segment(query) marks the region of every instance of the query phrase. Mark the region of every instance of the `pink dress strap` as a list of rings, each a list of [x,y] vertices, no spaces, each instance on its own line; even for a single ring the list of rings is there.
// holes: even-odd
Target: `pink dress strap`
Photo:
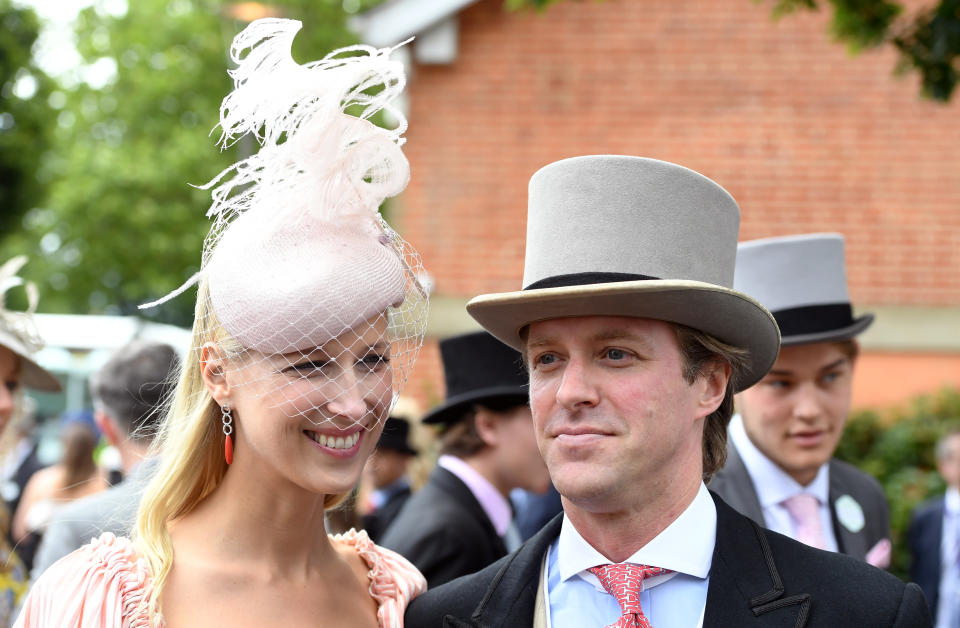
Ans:
[[[375,545],[365,532],[352,529],[344,533],[332,536],[333,540],[353,547],[369,567],[369,593],[378,602],[378,620],[380,628],[402,628],[404,612],[409,602],[418,595],[426,591],[427,585],[425,578],[412,564],[400,555],[390,550]]]
[[[150,628],[149,615],[141,604],[149,590],[149,569],[146,561],[138,557],[130,541],[107,532],[103,535],[58,561],[48,568],[31,588],[14,628],[48,628],[54,626],[72,626],[86,628]]]

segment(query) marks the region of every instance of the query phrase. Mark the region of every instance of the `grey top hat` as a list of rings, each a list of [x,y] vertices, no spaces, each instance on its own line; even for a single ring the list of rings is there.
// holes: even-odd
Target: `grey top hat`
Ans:
[[[738,248],[734,288],[755,297],[772,312],[780,327],[783,346],[850,339],[865,330],[874,320],[873,314],[866,314],[854,319],[847,286],[843,235],[830,233],[820,233],[760,239],[741,243]]]
[[[732,197],[715,182],[687,168],[661,161],[629,156],[597,155],[566,159],[541,168],[530,180],[525,267],[522,291],[477,296],[466,308],[481,325],[506,344],[520,349],[522,329],[534,321],[568,317],[603,315],[651,318],[685,325],[710,334],[726,343],[749,350],[748,367],[735,384],[739,391],[758,381],[774,363],[779,349],[779,332],[773,316],[752,298],[732,289],[740,211]]]
[[[26,387],[46,391],[61,391],[61,385],[55,377],[34,361],[33,354],[44,345],[36,329],[32,314],[36,308],[37,294],[35,284],[26,282],[16,274],[27,261],[26,256],[16,256],[0,266],[0,346],[5,347],[17,355],[20,363],[20,384]],[[28,300],[28,311],[12,311],[6,309],[5,296],[8,290],[22,285],[26,292]]]

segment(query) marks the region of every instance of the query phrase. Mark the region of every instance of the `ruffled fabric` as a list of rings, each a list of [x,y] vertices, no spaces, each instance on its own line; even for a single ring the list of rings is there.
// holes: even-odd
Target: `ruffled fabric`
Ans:
[[[150,628],[149,616],[142,602],[148,593],[150,582],[149,568],[146,561],[137,556],[129,539],[117,537],[111,533],[106,533],[52,565],[32,587],[14,628],[65,626],[75,626],[85,628]]]
[[[353,547],[368,566],[369,594],[378,602],[378,621],[380,628],[402,628],[405,609],[412,599],[426,591],[427,583],[422,574],[407,560],[395,552],[375,545],[365,531],[352,529],[344,533],[332,536],[334,541]]]
[[[53,564],[32,587],[14,628],[46,628],[64,626],[87,628],[150,628],[151,624],[143,601],[148,597],[151,578],[147,561],[137,555],[130,540],[107,533]],[[404,612],[409,601],[426,590],[426,581],[417,569],[399,554],[375,545],[364,531],[351,530],[346,533],[330,537],[335,541],[353,547],[368,566],[369,594],[378,602],[378,621],[381,628],[402,628]],[[163,623],[161,618],[155,628],[162,628]]]

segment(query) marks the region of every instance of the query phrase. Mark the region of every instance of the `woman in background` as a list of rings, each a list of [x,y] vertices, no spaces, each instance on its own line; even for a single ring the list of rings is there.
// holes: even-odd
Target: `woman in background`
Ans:
[[[58,380],[33,360],[33,354],[42,347],[42,342],[36,330],[32,316],[37,300],[36,289],[32,283],[25,282],[16,274],[26,261],[25,256],[11,259],[0,267],[0,384],[0,434],[4,434],[14,417],[24,409],[23,387],[52,392],[61,390]],[[11,515],[0,501],[0,627],[6,628],[12,621],[27,588],[29,574],[22,562],[7,542]],[[25,287],[29,305],[26,311],[11,311],[6,309],[6,293],[11,287]]]
[[[28,482],[13,520],[12,535],[18,544],[41,537],[49,524],[57,508],[74,500],[105,490],[108,486],[105,474],[99,469],[94,459],[94,452],[99,440],[92,418],[77,414],[68,414],[62,419],[60,436],[62,454],[59,462],[36,472]]]
[[[391,102],[404,86],[403,64],[389,59],[390,50],[355,47],[302,66],[290,59],[290,45],[301,24],[290,20],[265,19],[250,24],[233,42],[235,90],[223,101],[220,124],[225,145],[250,132],[263,144],[260,152],[234,165],[211,182],[215,223],[206,242],[198,285],[192,345],[159,437],[159,468],[142,498],[133,542],[106,534],[53,565],[34,585],[17,626],[335,626],[398,628],[408,601],[426,587],[422,576],[403,557],[374,545],[363,531],[327,536],[323,515],[355,486],[421,343],[426,313],[417,257],[377,214],[379,203],[404,189],[410,174],[400,146],[406,121],[400,112],[390,110],[400,125],[387,131],[366,120]]]

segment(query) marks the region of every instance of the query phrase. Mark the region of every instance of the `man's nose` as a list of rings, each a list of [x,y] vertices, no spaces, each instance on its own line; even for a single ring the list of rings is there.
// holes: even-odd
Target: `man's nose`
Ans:
[[[556,396],[558,404],[568,410],[573,411],[586,407],[591,407],[597,405],[600,399],[596,383],[595,375],[589,365],[585,360],[578,358],[570,358],[566,364]]]

